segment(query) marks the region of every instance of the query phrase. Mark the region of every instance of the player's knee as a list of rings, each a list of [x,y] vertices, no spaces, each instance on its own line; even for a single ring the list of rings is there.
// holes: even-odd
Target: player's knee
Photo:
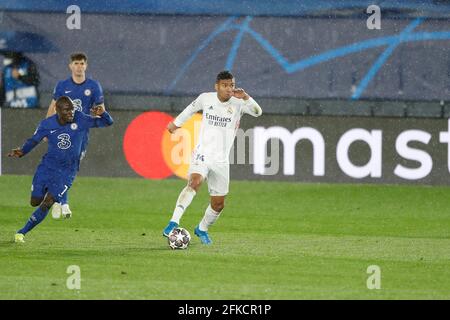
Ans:
[[[33,207],[39,206],[41,203],[43,199],[42,198],[38,198],[32,197],[30,200],[30,205]]]
[[[188,187],[192,188],[195,192],[199,192],[198,191],[202,183],[202,180],[199,178],[192,178],[189,180]]]
[[[219,212],[221,212],[224,208],[225,204],[224,206],[224,201],[216,201],[218,202],[213,202],[211,203],[211,207],[214,211]]]

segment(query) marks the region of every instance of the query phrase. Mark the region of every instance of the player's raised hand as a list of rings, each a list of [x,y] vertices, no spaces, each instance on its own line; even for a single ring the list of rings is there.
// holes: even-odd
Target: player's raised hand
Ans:
[[[102,103],[101,105],[98,105],[92,108],[92,111],[95,116],[101,116],[105,111],[105,107]]]
[[[7,156],[10,157],[15,157],[20,158],[24,156],[24,155],[23,151],[19,148],[15,148],[17,149],[13,149],[10,153],[9,152]]]
[[[239,99],[247,100],[249,99],[249,95],[246,93],[244,89],[240,88],[237,88],[233,90],[233,96]]]

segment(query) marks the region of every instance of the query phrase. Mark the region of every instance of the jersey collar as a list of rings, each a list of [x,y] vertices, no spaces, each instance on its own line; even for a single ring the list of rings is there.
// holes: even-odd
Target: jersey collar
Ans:
[[[70,79],[73,84],[79,86],[83,85],[85,82],[86,84],[87,78],[86,76],[85,80],[81,83],[76,83],[73,79],[71,75],[70,78]]]

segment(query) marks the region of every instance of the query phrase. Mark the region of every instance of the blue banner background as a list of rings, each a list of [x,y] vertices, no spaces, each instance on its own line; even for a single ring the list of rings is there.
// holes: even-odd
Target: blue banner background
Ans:
[[[70,14],[41,12],[3,12],[0,21],[0,31],[28,31],[43,35],[58,47],[58,51],[45,54],[28,54],[39,66],[42,80],[41,91],[52,91],[56,81],[69,77],[68,58],[73,51],[85,51],[90,58],[88,73],[101,82],[106,92],[112,93],[192,96],[213,89],[216,74],[223,69],[230,69],[236,76],[238,84],[256,97],[274,97],[320,99],[371,99],[439,101],[450,99],[450,20],[419,17],[405,19],[382,18],[381,30],[369,30],[366,25],[367,15],[352,18],[320,17],[217,16],[144,15],[84,13],[82,7],[81,30],[69,30],[65,24]],[[16,1],[18,6],[32,3],[28,1]],[[63,0],[54,10],[69,3]],[[53,1],[46,1],[41,4],[49,5]]]

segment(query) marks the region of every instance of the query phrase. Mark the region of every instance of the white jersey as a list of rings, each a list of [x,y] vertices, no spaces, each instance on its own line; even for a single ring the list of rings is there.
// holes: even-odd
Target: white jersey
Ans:
[[[236,132],[239,127],[240,119],[244,113],[257,117],[261,115],[262,111],[259,105],[251,98],[245,100],[232,97],[226,102],[222,102],[219,100],[216,92],[203,93],[187,107],[174,121],[175,126],[181,127],[194,113],[201,111],[203,114],[201,127],[197,145],[194,152],[194,157],[201,157],[203,162],[210,163],[229,163],[229,156],[236,134]]]

